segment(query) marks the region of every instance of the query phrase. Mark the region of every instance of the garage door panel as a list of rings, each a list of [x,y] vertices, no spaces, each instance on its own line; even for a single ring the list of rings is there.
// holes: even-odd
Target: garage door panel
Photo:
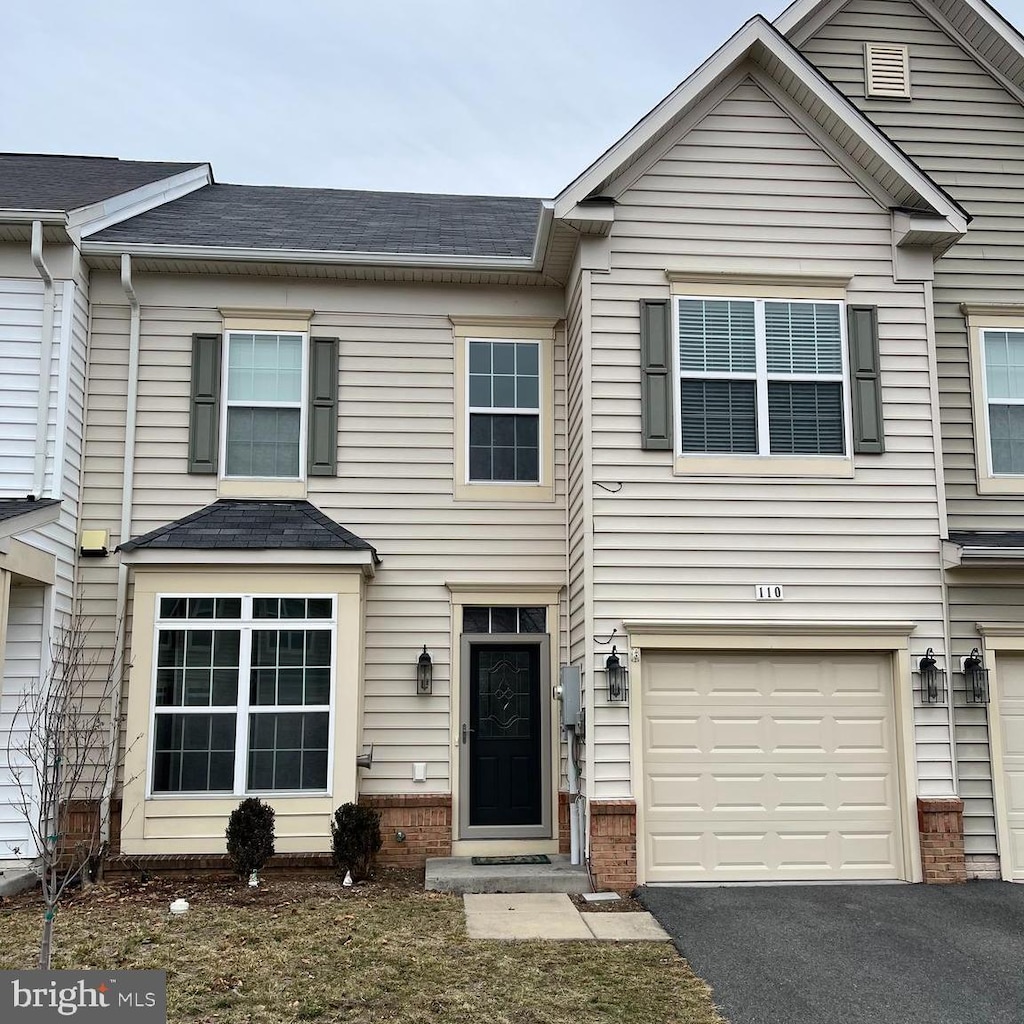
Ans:
[[[998,707],[992,707],[993,718],[997,717],[1001,740],[1003,769],[1002,774],[1001,796],[1008,829],[1009,850],[1002,851],[1003,865],[1012,879],[1024,881],[1024,655],[999,653],[997,657]]]
[[[817,829],[798,822],[783,822],[770,829],[751,829],[748,825],[723,826],[713,833],[701,830],[654,831],[649,835],[650,859],[647,882],[677,882],[681,873],[686,881],[742,881],[892,879],[897,871],[898,844],[893,833],[864,827],[851,823],[838,829]]]
[[[645,706],[645,729],[646,749],[652,757],[671,757],[674,753],[696,755],[702,758],[743,754],[783,758],[843,754],[876,755],[887,764],[892,758],[892,740],[891,725],[885,714],[842,713],[786,714],[767,706],[751,707],[745,714],[732,714],[693,707],[690,715],[668,714]]]
[[[647,876],[648,881],[891,878],[900,876],[897,778],[894,765],[895,739],[884,681],[891,679],[891,660],[881,655],[826,656],[817,675],[818,655],[788,655],[779,662],[759,655],[728,655],[721,658],[722,671],[741,676],[751,696],[742,708],[714,703],[713,694],[732,694],[731,686],[714,683],[717,655],[657,653],[645,657],[643,680],[644,792]]]

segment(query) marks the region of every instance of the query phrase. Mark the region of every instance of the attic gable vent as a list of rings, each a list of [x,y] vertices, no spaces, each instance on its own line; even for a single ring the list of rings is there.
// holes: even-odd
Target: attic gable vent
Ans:
[[[869,43],[865,46],[866,57],[867,96],[910,98],[910,77],[909,54],[907,46]]]

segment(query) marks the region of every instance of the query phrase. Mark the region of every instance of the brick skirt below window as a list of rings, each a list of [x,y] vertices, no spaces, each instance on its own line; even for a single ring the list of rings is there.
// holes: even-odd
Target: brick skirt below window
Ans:
[[[416,869],[423,869],[428,857],[447,857],[451,855],[452,831],[452,800],[450,794],[410,794],[406,795],[360,795],[359,803],[380,813],[383,844],[377,857],[378,863]],[[397,832],[404,832],[404,841],[399,842]]]
[[[923,882],[930,884],[956,884],[965,882],[967,877],[965,862],[963,826],[963,801],[958,798],[926,798],[918,797],[918,814],[923,874]]]
[[[627,895],[636,885],[636,805],[634,800],[608,800],[589,802],[590,826],[590,870],[598,890],[611,889]]]

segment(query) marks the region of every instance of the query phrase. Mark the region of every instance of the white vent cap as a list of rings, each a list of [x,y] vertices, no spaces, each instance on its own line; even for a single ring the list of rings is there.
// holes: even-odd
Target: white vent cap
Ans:
[[[865,45],[866,61],[866,90],[868,96],[910,98],[910,68],[908,46],[870,43]]]

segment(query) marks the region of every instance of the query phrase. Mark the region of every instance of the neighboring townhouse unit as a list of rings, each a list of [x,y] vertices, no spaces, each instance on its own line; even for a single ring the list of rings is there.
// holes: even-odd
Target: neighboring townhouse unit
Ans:
[[[91,232],[180,195],[209,181],[209,165],[0,154],[0,671],[0,737],[18,747],[23,725],[23,694],[47,675],[51,638],[59,622],[71,609],[78,552],[89,304],[89,269],[81,259],[80,242]],[[0,862],[30,853],[26,820],[11,803],[22,801],[6,757],[0,761]],[[20,768],[26,794],[33,788],[28,765]]]
[[[70,188],[86,166],[153,169],[145,204],[51,225],[26,213],[0,250],[4,270],[27,293],[41,232],[83,302],[82,359],[47,354],[44,300],[18,365],[71,358],[75,371],[55,370],[53,392],[78,395],[74,430],[55,399],[53,452],[68,451],[64,491],[29,475],[12,487],[6,519],[24,529],[17,547],[0,548],[0,576],[45,597],[20,569],[48,551],[81,599],[96,651],[125,645],[131,674],[114,716],[123,763],[117,848],[134,862],[182,863],[223,852],[227,814],[248,793],[274,803],[279,852],[298,855],[328,850],[331,810],[356,798],[382,811],[386,859],[420,865],[427,856],[567,852],[574,818],[596,883],[626,889],[638,882],[962,879],[967,871],[1024,878],[1024,612],[1011,568],[1024,545],[1011,505],[1024,473],[1016,412],[1024,363],[1024,301],[1014,298],[1013,175],[1024,41],[977,0],[858,0],[794,5],[775,26],[755,17],[554,200],[217,185],[205,165],[139,165],[74,158],[0,157],[0,198],[39,172]],[[560,729],[556,685],[570,686],[579,669],[583,709],[575,736]],[[975,649],[988,671],[993,704],[976,701],[957,660]],[[10,598],[5,700],[34,676],[11,657],[16,601]],[[970,144],[951,141],[964,111],[985,109]],[[77,558],[84,530],[106,537],[106,555]],[[64,549],[40,525],[60,498]],[[919,661],[932,655],[948,676],[931,691]],[[20,456],[4,433],[4,470]]]
[[[828,79],[972,215],[969,234],[937,262],[932,288],[939,378],[945,493],[950,531],[945,553],[949,596],[946,670],[960,675],[963,659],[976,651],[989,672],[990,704],[957,677],[953,688],[958,792],[964,801],[965,849],[974,872],[1002,870],[1004,877],[1024,879],[1024,600],[1019,571],[1024,547],[1024,376],[1024,260],[1024,39],[985,0],[852,0],[848,3],[794,3],[777,26]]]

